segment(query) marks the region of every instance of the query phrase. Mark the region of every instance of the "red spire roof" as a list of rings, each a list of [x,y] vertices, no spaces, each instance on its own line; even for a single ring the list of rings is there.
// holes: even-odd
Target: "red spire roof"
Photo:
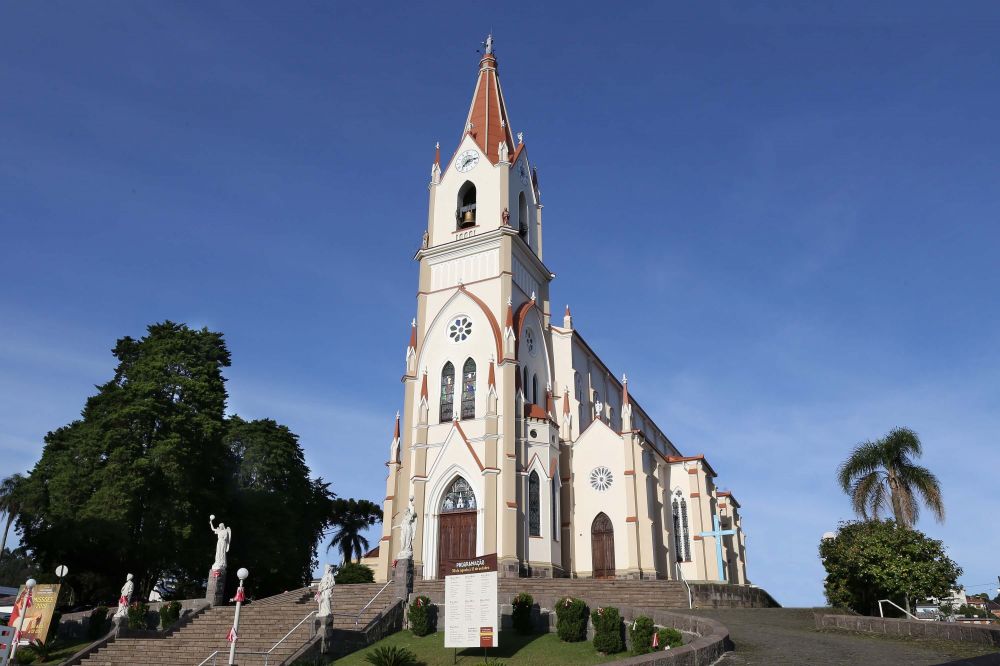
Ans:
[[[501,141],[506,141],[509,152],[513,152],[515,147],[505,104],[497,72],[497,62],[490,45],[487,53],[481,59],[478,79],[465,126],[465,133],[469,133],[492,164],[497,164],[499,160],[498,147]]]
[[[398,411],[397,411],[395,419],[394,435],[394,439],[398,440],[400,437],[400,415]]]
[[[505,326],[508,328],[513,329],[513,325],[514,319],[513,313],[512,302],[510,298],[508,299],[506,318]]]
[[[495,378],[494,359],[495,358],[491,357],[489,366],[488,375],[488,387],[494,387],[494,389],[496,385]]]
[[[421,392],[421,398],[426,399],[428,398],[428,390],[427,373],[425,368],[422,379]]]
[[[411,323],[411,331],[409,343],[408,347],[414,349],[416,348],[417,337],[416,322],[414,318]]]
[[[569,394],[568,390],[564,390],[563,397],[563,414],[569,414],[570,412]]]
[[[622,405],[629,405],[630,403],[628,391],[628,381],[627,376],[623,374],[623,394]]]

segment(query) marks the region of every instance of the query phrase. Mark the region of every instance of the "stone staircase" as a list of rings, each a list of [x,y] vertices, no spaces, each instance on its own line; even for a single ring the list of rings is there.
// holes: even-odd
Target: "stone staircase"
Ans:
[[[539,607],[552,609],[557,600],[569,596],[583,599],[590,607],[609,606],[637,608],[688,609],[687,589],[683,583],[675,581],[572,579],[507,578],[499,580],[498,599],[499,604],[509,604],[516,594],[524,592],[531,594]],[[444,605],[444,582],[439,580],[427,581],[414,581],[413,594],[428,596],[436,605]]]
[[[218,649],[217,664],[227,664],[229,645],[225,638],[233,622],[234,605],[212,607],[174,632],[164,636],[136,638],[118,638],[79,662],[84,666],[196,666]],[[314,622],[312,618],[303,623],[266,658],[262,653],[268,651],[311,612],[316,610],[312,588],[303,588],[245,604],[241,609],[239,637],[236,663],[242,666],[280,665],[302,647],[314,636]],[[362,628],[394,602],[391,585],[361,614],[362,609],[383,586],[379,584],[336,585],[333,592],[334,628],[349,631]]]

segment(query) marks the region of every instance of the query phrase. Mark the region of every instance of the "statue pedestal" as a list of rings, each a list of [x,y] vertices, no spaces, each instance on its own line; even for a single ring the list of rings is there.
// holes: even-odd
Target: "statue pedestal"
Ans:
[[[315,621],[317,632],[321,640],[320,651],[321,654],[326,654],[330,652],[332,636],[333,615],[327,615],[329,616],[317,617]]]
[[[206,600],[213,606],[225,604],[226,569],[223,568],[218,570],[212,569],[209,574],[206,595]]]
[[[123,616],[115,615],[112,619],[114,631],[114,636],[118,638],[123,627],[128,628],[128,620],[127,616]]]
[[[413,590],[413,562],[412,557],[404,559],[398,559],[395,567],[393,571],[394,583],[394,589],[396,598],[401,599],[407,602],[409,593]]]

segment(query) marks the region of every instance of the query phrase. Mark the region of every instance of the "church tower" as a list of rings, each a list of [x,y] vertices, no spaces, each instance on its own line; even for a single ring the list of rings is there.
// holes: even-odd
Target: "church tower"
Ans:
[[[413,545],[414,575],[439,579],[450,561],[496,552],[501,576],[562,575],[559,503],[559,429],[555,415],[553,358],[550,329],[549,283],[553,276],[543,263],[541,207],[536,174],[521,135],[512,132],[491,37],[485,43],[467,116],[451,158],[442,161],[439,144],[431,170],[427,227],[415,258],[419,263],[417,307],[407,348],[402,417],[392,449],[377,577],[387,580],[400,545],[399,523],[411,496],[418,517]]]

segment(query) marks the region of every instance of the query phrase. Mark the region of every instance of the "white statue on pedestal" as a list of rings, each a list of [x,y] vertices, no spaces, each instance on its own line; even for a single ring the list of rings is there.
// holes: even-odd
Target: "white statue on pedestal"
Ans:
[[[213,524],[216,515],[210,515],[210,527],[217,537],[217,541],[214,562],[212,566],[212,570],[221,570],[226,568],[226,555],[228,552],[231,539],[231,529],[226,527],[224,523],[220,522],[217,528]]]
[[[126,582],[121,589],[120,597],[118,602],[118,606],[113,618],[123,618],[127,617],[128,607],[134,591],[133,574],[128,573]]]
[[[417,518],[414,506],[414,496],[410,495],[407,509],[400,523],[401,537],[401,549],[397,557],[399,559],[409,559],[413,557],[412,544],[415,533],[415,525]]]
[[[316,597],[319,606],[317,614],[317,617],[325,617],[331,615],[331,611],[332,592],[335,585],[335,580],[333,572],[333,567],[330,563],[325,566],[325,572],[318,586]]]

